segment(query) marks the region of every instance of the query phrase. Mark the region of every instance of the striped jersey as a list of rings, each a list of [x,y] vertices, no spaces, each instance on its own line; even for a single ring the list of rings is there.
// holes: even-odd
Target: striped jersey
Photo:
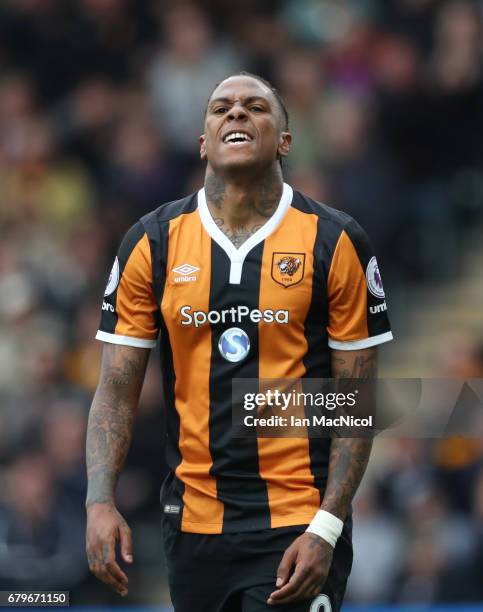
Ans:
[[[154,347],[159,336],[167,429],[166,454],[170,472],[161,492],[162,508],[183,532],[215,534],[308,524],[319,509],[327,478],[330,440],[321,438],[236,438],[232,429],[232,378],[294,379],[331,377],[330,349],[353,350],[374,346],[392,339],[379,267],[363,229],[347,214],[318,203],[286,184],[274,215],[238,249],[214,222],[207,205],[204,189],[179,201],[168,203],[146,215],[128,231],[118,251],[104,295],[100,328],[96,337],[105,342],[148,348]]]

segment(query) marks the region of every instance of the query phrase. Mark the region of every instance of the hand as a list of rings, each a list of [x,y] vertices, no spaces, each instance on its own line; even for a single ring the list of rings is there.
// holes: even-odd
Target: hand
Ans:
[[[133,563],[131,530],[123,518],[112,503],[95,503],[88,507],[87,514],[86,549],[90,571],[100,580],[110,586],[122,596],[126,596],[128,592],[128,578],[116,561],[116,542],[120,541],[121,553],[124,562]]]
[[[326,580],[332,560],[333,549],[330,544],[315,534],[306,532],[295,540],[285,552],[277,571],[276,591],[272,592],[267,601],[268,605],[284,604],[317,596]]]

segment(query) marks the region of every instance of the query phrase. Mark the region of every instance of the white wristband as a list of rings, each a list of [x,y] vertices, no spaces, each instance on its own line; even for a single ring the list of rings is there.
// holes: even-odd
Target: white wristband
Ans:
[[[342,532],[344,523],[339,518],[328,512],[323,510],[319,510],[314,517],[306,531],[317,535],[329,543],[333,547],[335,547],[337,541]]]

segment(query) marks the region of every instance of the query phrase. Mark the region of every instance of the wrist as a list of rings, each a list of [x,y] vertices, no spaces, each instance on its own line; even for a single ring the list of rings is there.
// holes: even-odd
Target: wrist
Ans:
[[[86,511],[90,511],[96,508],[104,508],[115,507],[115,502],[114,498],[90,499],[88,498],[85,503]]]
[[[316,514],[306,530],[306,532],[312,533],[320,537],[329,543],[334,548],[342,532],[344,523],[341,519],[326,511],[321,509]]]

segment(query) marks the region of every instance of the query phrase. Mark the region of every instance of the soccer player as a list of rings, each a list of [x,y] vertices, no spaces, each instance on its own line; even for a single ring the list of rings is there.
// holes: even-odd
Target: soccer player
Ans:
[[[231,382],[233,378],[286,379],[336,377],[375,377],[377,345],[391,339],[382,284],[376,260],[363,230],[348,215],[316,202],[283,182],[281,160],[290,153],[291,138],[285,105],[271,85],[259,77],[244,73],[229,77],[216,87],[209,100],[200,148],[201,159],[206,161],[205,188],[180,200],[162,205],[135,224],[122,241],[105,292],[98,340],[105,341],[100,379],[90,413],[87,438],[88,494],[87,553],[91,572],[122,595],[128,593],[128,578],[116,561],[116,542],[126,563],[134,561],[130,531],[115,505],[115,487],[129,447],[134,418],[150,349],[160,340],[167,425],[167,456],[170,472],[161,492],[164,537],[171,595],[176,612],[254,612],[273,609],[297,612],[339,611],[352,561],[351,534],[351,502],[365,470],[371,449],[371,439],[343,438],[236,438],[232,428]]]

